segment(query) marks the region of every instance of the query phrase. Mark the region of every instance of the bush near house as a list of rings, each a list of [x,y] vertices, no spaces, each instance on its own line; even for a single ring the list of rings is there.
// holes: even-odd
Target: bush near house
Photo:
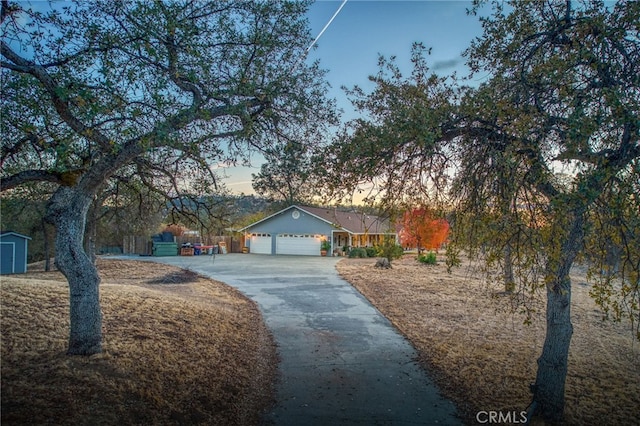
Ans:
[[[436,253],[434,252],[430,252],[426,254],[418,256],[418,261],[424,264],[431,265],[436,265],[437,263]]]
[[[376,257],[379,255],[380,251],[381,250],[377,247],[366,247],[365,250],[368,258],[369,257]]]
[[[353,247],[346,250],[349,258],[369,258],[382,257],[386,258],[390,261],[400,258],[404,255],[404,249],[399,245],[392,241],[391,243],[367,247]]]
[[[348,255],[349,258],[365,258],[369,257],[365,248],[358,247],[354,247],[349,250]]]

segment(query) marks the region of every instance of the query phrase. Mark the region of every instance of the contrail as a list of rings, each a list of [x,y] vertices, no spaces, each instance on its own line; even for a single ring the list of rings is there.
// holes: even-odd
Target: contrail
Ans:
[[[347,2],[347,0],[343,0],[343,1],[337,10],[313,41],[308,47],[306,51],[307,54],[310,50],[320,38],[323,34],[340,12],[344,6]]]
[[[337,10],[313,41],[307,48],[305,52],[291,68],[291,72],[296,71],[299,66],[312,48],[320,38],[336,17],[340,12],[344,6],[347,2],[347,0],[343,0],[343,1]]]

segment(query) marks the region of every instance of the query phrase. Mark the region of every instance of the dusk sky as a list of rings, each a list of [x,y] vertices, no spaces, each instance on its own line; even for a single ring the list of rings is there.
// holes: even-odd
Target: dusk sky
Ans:
[[[330,97],[335,98],[340,109],[344,111],[343,122],[356,117],[342,88],[358,85],[365,89],[373,88],[367,78],[377,72],[378,55],[397,56],[397,62],[407,74],[411,71],[409,59],[412,44],[417,41],[433,49],[428,61],[432,71],[442,74],[450,74],[456,70],[461,77],[467,74],[461,54],[468,47],[471,40],[482,33],[478,17],[466,15],[466,10],[471,7],[471,1],[452,1],[348,0],[309,53],[307,61],[319,60],[322,68],[328,71],[327,78],[331,86]],[[226,174],[225,184],[234,192],[253,193],[251,182],[251,173],[257,173],[264,159],[255,155],[252,159],[252,167],[220,167],[217,171]],[[320,0],[311,5],[308,15],[312,38],[318,36],[340,7],[344,0]],[[49,4],[43,1],[32,0],[24,2],[31,7],[48,9]],[[65,4],[60,2],[53,5]]]
[[[411,47],[414,42],[421,42],[433,50],[428,62],[434,73],[449,74],[456,70],[461,77],[467,73],[461,53],[468,47],[471,40],[481,34],[481,26],[477,17],[467,15],[465,10],[471,6],[470,1],[396,1],[349,0],[318,41],[317,46],[308,56],[309,62],[318,59],[322,68],[328,70],[327,78],[332,87],[330,96],[337,99],[338,107],[345,111],[343,120],[354,118],[354,114],[341,87],[358,85],[366,89],[372,87],[366,79],[378,71],[377,63],[379,54],[397,57],[397,62],[407,74],[411,69],[409,60]],[[311,7],[309,13],[312,36],[316,37],[342,4],[342,0],[316,1]],[[252,168],[237,167],[226,170],[228,187],[235,192],[252,193],[251,174],[259,171],[260,159],[256,157]]]

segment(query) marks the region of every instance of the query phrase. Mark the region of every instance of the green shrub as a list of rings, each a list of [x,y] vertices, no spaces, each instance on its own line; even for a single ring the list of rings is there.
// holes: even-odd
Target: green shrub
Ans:
[[[389,241],[378,247],[378,255],[386,258],[391,262],[392,260],[401,258],[404,254],[404,249],[399,245],[392,241]]]
[[[434,252],[429,252],[428,254],[419,256],[418,259],[420,262],[429,265],[436,265],[437,263],[436,253]]]
[[[379,250],[375,247],[367,247],[365,248],[367,256],[368,257],[376,257],[378,256],[378,252]]]
[[[356,247],[357,248],[352,248],[349,252],[349,258],[367,258],[367,252],[364,248]]]

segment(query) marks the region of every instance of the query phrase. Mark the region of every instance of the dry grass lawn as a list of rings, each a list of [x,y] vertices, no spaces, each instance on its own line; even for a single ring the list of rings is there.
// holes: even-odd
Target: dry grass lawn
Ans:
[[[88,357],[72,357],[65,355],[68,333],[68,288],[59,272],[34,272],[1,278],[1,339],[2,424],[157,424],[245,425],[258,423],[261,412],[273,402],[273,386],[277,365],[275,345],[256,305],[228,286],[171,266],[152,263],[118,260],[99,260],[98,265],[102,277],[101,292],[103,323],[104,353]]]
[[[338,263],[337,270],[380,310],[413,344],[419,353],[420,360],[435,376],[444,393],[456,401],[468,424],[476,424],[475,416],[478,411],[523,411],[532,400],[528,385],[535,381],[536,361],[541,351],[545,330],[543,300],[535,302],[536,313],[531,326],[523,325],[524,316],[504,311],[509,298],[491,296],[502,290],[499,283],[493,286],[481,279],[471,266],[463,266],[448,274],[442,262],[435,266],[420,265],[413,256],[407,255],[393,263],[393,270],[374,269],[375,259],[345,259]],[[628,326],[603,321],[594,303],[589,297],[584,275],[578,274],[572,277],[574,282],[572,314],[574,329],[569,358],[569,371],[566,386],[566,423],[572,425],[640,425],[640,350]]]
[[[31,269],[31,273],[1,278],[1,342],[2,424],[174,424],[245,425],[258,423],[261,412],[273,402],[273,385],[277,364],[275,345],[255,304],[228,286],[167,265],[119,260],[100,260],[104,337],[104,353],[89,358],[65,356],[68,328],[68,289],[61,274]],[[338,263],[338,271],[372,302],[416,347],[422,363],[433,372],[444,393],[458,403],[467,423],[474,424],[476,411],[522,411],[532,399],[527,386],[535,380],[536,363],[544,337],[544,300],[536,301],[533,325],[523,325],[523,316],[506,312],[507,298],[492,296],[502,288],[485,283],[471,266],[461,266],[448,275],[445,265],[428,266],[417,263],[412,255],[403,257],[389,270],[373,269],[374,259],[346,259]],[[640,425],[640,349],[627,326],[603,321],[589,295],[583,274],[574,275],[573,308],[574,334],[571,347],[566,392],[566,418],[569,425]]]

